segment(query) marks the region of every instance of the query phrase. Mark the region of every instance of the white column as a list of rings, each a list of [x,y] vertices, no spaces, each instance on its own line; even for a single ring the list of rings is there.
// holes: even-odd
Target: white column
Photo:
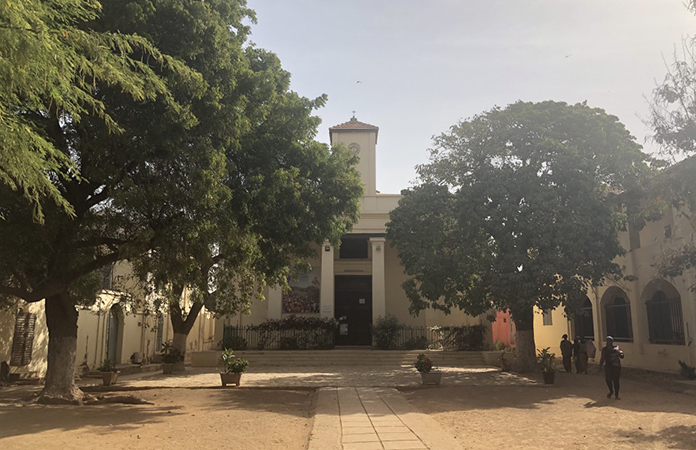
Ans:
[[[385,238],[381,237],[377,238],[370,238],[372,250],[372,319],[374,325],[379,317],[386,317],[386,311],[385,278]]]
[[[326,241],[321,247],[321,264],[320,297],[320,316],[323,318],[334,318],[334,301],[335,297],[334,276],[334,248]]]
[[[269,287],[268,290],[267,300],[268,304],[267,319],[281,319],[282,315],[282,289],[278,287]]]

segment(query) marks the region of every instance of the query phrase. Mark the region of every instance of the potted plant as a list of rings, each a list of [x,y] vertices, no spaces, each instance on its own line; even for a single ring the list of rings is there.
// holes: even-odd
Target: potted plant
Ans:
[[[166,342],[162,344],[161,356],[162,354],[162,369],[164,374],[170,374],[176,371],[184,371],[184,354],[179,350],[173,347],[172,342]]]
[[[101,373],[104,385],[108,386],[116,384],[118,378],[119,372],[115,364],[112,363],[108,357],[103,362],[101,366],[97,370]]]
[[[432,371],[433,365],[432,360],[422,353],[417,356],[415,367],[420,373],[422,380],[422,384],[426,385],[431,384],[440,385],[442,374],[442,372],[438,371]]]
[[[242,374],[247,369],[249,364],[247,360],[236,358],[232,349],[226,349],[222,352],[221,359],[225,372],[220,373],[222,386],[224,387],[228,384],[234,384],[239,387]]]
[[[554,381],[556,369],[555,354],[550,352],[548,347],[538,351],[537,360],[540,368],[542,372],[543,379],[545,384],[554,384]]]

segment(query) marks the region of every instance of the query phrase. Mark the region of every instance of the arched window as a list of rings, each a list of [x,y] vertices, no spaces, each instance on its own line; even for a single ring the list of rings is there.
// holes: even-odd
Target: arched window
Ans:
[[[685,345],[685,337],[681,304],[681,300],[678,296],[674,297],[669,297],[663,290],[656,290],[646,303],[649,332],[649,341],[654,344]]]
[[[623,296],[616,296],[612,301],[605,303],[605,312],[607,328],[607,334],[612,336],[616,342],[632,342],[633,340],[631,319],[630,304]]]
[[[595,340],[594,334],[593,311],[592,302],[586,297],[581,310],[575,316],[574,320],[575,328],[575,335],[579,336],[585,339]]]

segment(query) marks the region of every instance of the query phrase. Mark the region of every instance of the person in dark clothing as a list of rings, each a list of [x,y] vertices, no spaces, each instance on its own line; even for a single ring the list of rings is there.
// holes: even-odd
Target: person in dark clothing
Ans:
[[[562,356],[563,364],[564,368],[567,373],[572,373],[572,367],[571,363],[572,353],[572,343],[568,339],[567,333],[562,336],[562,340],[560,344],[560,348]]]
[[[599,365],[600,371],[605,362],[605,378],[609,391],[606,398],[611,398],[612,395],[615,395],[615,399],[620,399],[619,394],[620,384],[621,364],[620,360],[624,358],[623,352],[618,346],[614,346],[612,337],[607,335],[606,342],[606,346],[602,348]]]

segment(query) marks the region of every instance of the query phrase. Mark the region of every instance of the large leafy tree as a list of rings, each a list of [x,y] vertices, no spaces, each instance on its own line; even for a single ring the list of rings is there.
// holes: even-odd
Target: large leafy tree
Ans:
[[[120,129],[96,92],[97,85],[108,84],[126,92],[135,100],[152,99],[167,92],[164,82],[157,76],[149,65],[129,56],[135,51],[159,63],[171,65],[173,61],[160,53],[141,37],[114,32],[100,32],[84,26],[98,17],[101,6],[96,0],[25,0],[18,2],[0,2],[0,124],[0,183],[20,192],[33,204],[35,219],[43,221],[42,202],[49,200],[57,204],[69,213],[74,213],[72,206],[62,195],[58,187],[46,176],[47,171],[59,176],[75,176],[78,171],[73,161],[65,155],[47,135],[41,126],[40,121],[34,120],[36,115],[61,115],[77,122],[84,116],[95,116],[104,121],[110,131],[117,133]]]
[[[435,139],[430,163],[419,167],[420,182],[415,188],[403,191],[404,197],[392,213],[387,232],[388,240],[396,247],[409,279],[402,285],[410,299],[412,314],[429,307],[449,311],[455,307],[475,316],[490,310],[510,310],[517,326],[518,360],[521,370],[531,369],[535,360],[533,325],[535,307],[545,310],[563,306],[572,311],[590,286],[608,277],[621,277],[621,269],[613,260],[624,252],[616,233],[624,224],[625,216],[619,212],[617,193],[633,186],[645,168],[646,155],[617,118],[583,104],[570,105],[549,101],[540,103],[517,102],[504,109],[495,108],[456,125]]]
[[[651,181],[644,192],[643,203],[645,209],[651,212],[664,212],[670,208],[675,208],[679,213],[686,217],[691,225],[691,230],[681,230],[685,233],[696,231],[696,176],[696,93],[696,38],[691,37],[684,40],[681,46],[681,52],[675,52],[673,60],[663,81],[654,89],[650,107],[650,115],[646,122],[654,131],[653,140],[660,145],[661,153],[672,162],[672,166]],[[672,277],[680,275],[686,270],[696,267],[696,247],[692,244],[668,250],[657,268],[661,276]],[[696,3],[692,1],[686,3],[691,12],[696,13]]]
[[[42,398],[80,401],[82,393],[73,383],[77,329],[77,305],[94,301],[98,288],[95,270],[119,260],[141,261],[143,254],[173,255],[190,269],[192,259],[213,250],[242,249],[229,257],[252,262],[268,244],[267,238],[254,236],[246,230],[265,227],[279,235],[290,233],[297,216],[282,211],[302,204],[304,214],[312,216],[300,192],[340,191],[342,187],[355,194],[353,172],[345,152],[333,152],[312,142],[316,120],[309,115],[322,102],[303,99],[287,90],[289,77],[273,54],[245,44],[253,14],[241,0],[218,0],[191,2],[184,0],[103,1],[103,15],[84,26],[97,33],[110,33],[115,30],[144,37],[164,54],[182,63],[189,70],[176,70],[149,57],[148,53],[134,47],[128,55],[146,65],[165,81],[171,98],[163,95],[140,103],[116,86],[96,80],[93,94],[122,130],[115,135],[105,121],[83,116],[79,122],[50,110],[33,114],[36,125],[81,174],[48,172],[48,178],[74,212],[72,218],[60,207],[47,203],[44,224],[34,222],[26,198],[6,186],[0,187],[0,207],[6,219],[0,223],[0,294],[33,302],[45,298],[49,338],[48,372]],[[336,216],[330,226],[345,226],[354,214],[355,198],[329,197],[331,203],[317,219]],[[197,272],[204,272],[217,255],[201,258]],[[241,273],[252,273],[247,262],[237,266]],[[335,172],[316,175],[322,164]],[[322,223],[304,220],[324,232]],[[262,222],[265,218],[278,219],[272,224]],[[218,219],[229,229],[217,226]],[[284,195],[294,202],[283,202]]]

